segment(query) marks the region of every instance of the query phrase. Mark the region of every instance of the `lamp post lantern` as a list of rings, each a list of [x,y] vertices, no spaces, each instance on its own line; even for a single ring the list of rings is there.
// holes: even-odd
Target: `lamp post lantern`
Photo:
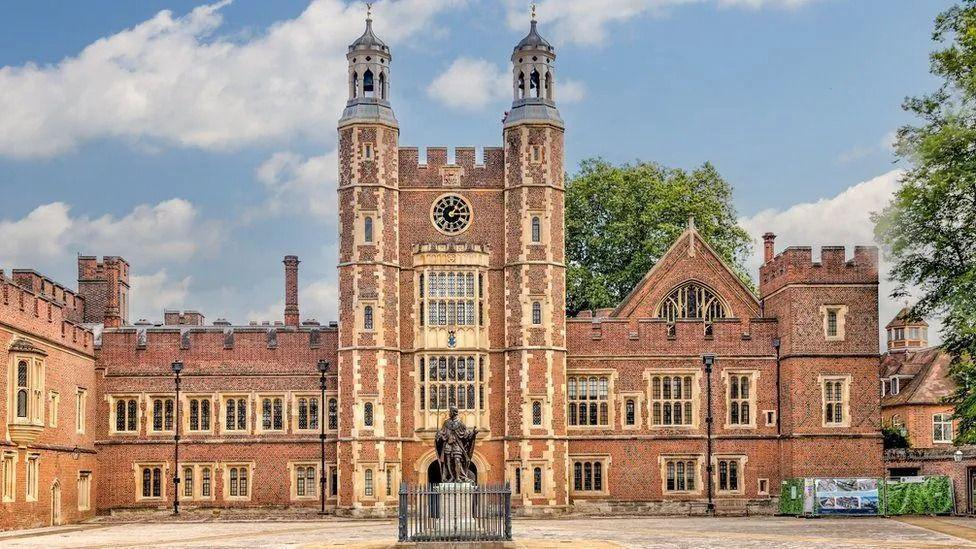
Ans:
[[[180,430],[180,385],[181,381],[180,374],[183,369],[183,363],[178,360],[172,363],[171,368],[175,378],[175,423],[174,446],[174,465],[173,482],[174,486],[173,507],[173,515],[179,515],[179,486],[180,482],[179,471],[179,452]]]
[[[326,391],[326,377],[330,364],[329,360],[320,359],[317,364],[320,375],[320,381],[321,397],[319,409],[320,411],[320,445],[321,453],[320,476],[319,482],[320,486],[320,514],[325,514],[326,500],[326,464],[325,457],[326,423],[328,416],[325,393]]]
[[[715,510],[715,506],[713,498],[713,476],[714,474],[712,460],[712,426],[713,422],[712,409],[712,382],[711,384],[713,366],[716,358],[714,354],[703,354],[702,360],[706,375],[707,398],[706,405],[706,421],[707,435],[706,440],[707,448],[706,453],[707,491],[708,502],[706,510],[709,515],[714,515]]]

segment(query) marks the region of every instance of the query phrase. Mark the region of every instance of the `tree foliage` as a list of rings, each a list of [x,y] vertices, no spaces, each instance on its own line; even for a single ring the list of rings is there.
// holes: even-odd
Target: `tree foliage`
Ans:
[[[614,166],[600,159],[582,161],[579,172],[568,179],[566,199],[567,305],[571,315],[583,310],[616,306],[637,284],[686,228],[690,217],[694,218],[698,230],[723,258],[738,271],[744,281],[751,283],[743,265],[751,249],[751,241],[747,233],[737,225],[731,187],[710,163],[705,164],[691,172],[644,162]]]
[[[976,351],[976,108],[976,0],[967,0],[937,16],[933,39],[945,46],[931,54],[931,72],[942,80],[941,86],[932,94],[906,99],[904,109],[920,118],[919,124],[902,127],[898,132],[897,151],[910,164],[892,201],[881,213],[874,216],[876,237],[893,263],[892,278],[899,283],[893,297],[907,296],[913,290],[922,295],[912,310],[913,317],[940,315],[945,319],[941,333],[945,349],[952,357],[951,371],[958,388],[953,398],[959,423],[959,439],[963,442],[976,442],[976,366],[973,361]]]

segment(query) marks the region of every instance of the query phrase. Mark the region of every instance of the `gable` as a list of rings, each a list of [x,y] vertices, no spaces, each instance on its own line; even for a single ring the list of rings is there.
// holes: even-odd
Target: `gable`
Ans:
[[[656,318],[658,304],[676,288],[688,282],[694,282],[712,291],[727,308],[729,318],[749,319],[758,317],[760,308],[757,297],[739,278],[729,266],[692,226],[683,233],[663,256],[619,305],[611,316],[622,318]]]

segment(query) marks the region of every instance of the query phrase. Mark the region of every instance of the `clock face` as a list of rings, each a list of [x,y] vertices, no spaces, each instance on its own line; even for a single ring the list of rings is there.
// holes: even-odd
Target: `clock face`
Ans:
[[[433,222],[438,229],[447,234],[456,234],[462,232],[468,227],[471,217],[470,205],[461,197],[456,195],[447,195],[438,199],[433,208],[432,213]]]

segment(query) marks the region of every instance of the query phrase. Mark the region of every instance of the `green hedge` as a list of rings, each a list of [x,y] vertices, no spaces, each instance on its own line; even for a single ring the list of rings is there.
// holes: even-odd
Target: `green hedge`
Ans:
[[[927,477],[924,482],[916,483],[886,483],[885,514],[890,515],[933,514],[949,514],[953,512],[953,497],[951,480],[945,476]]]
[[[803,513],[804,480],[801,478],[785,479],[781,486],[781,493],[779,503],[780,507],[779,512],[784,515],[799,515]],[[791,488],[795,487],[796,498],[791,498]]]

